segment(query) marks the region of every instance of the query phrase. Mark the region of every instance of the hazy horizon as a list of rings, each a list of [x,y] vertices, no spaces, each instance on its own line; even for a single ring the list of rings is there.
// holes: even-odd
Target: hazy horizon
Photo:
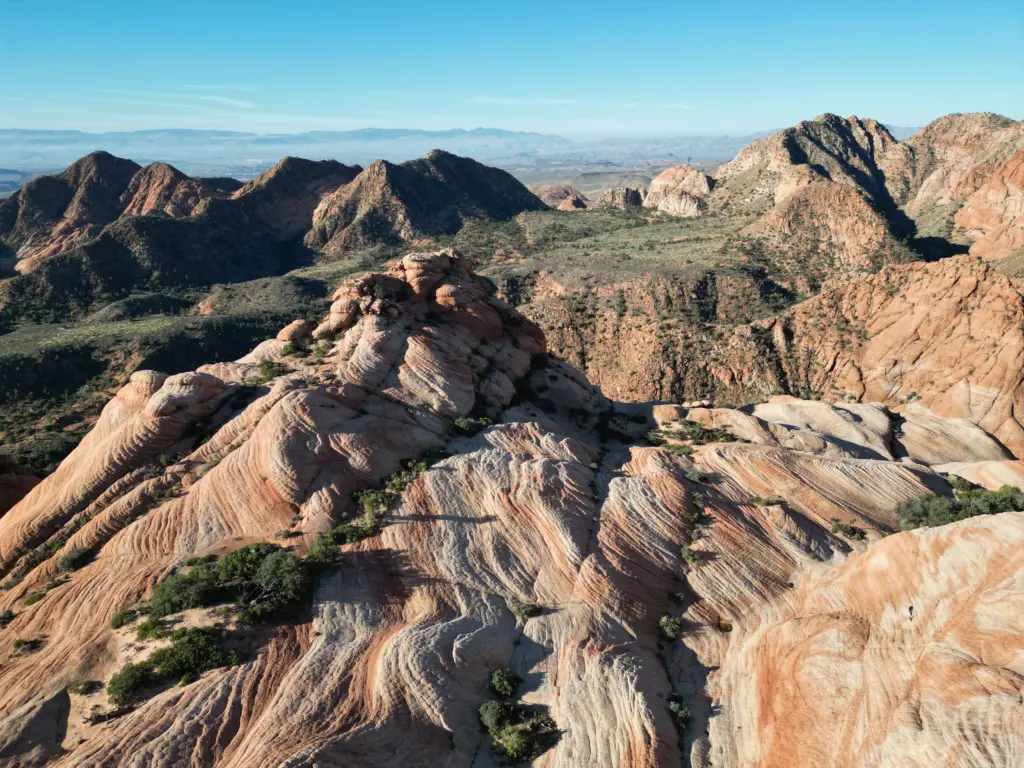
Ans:
[[[527,0],[511,5],[457,2],[377,4],[315,1],[296,7],[267,2],[210,4],[188,0],[172,5],[131,5],[113,0],[29,2],[0,1],[0,23],[6,32],[0,63],[16,75],[0,86],[0,125],[10,128],[99,132],[156,129],[215,129],[270,134],[369,128],[470,129],[480,126],[558,135],[577,140],[687,136],[743,136],[829,112],[873,118],[896,125],[919,126],[949,112],[994,111],[1016,119],[1023,116],[1024,11],[1018,3],[996,0],[970,4],[945,0],[927,3],[868,0],[852,10],[846,4],[736,2],[711,6],[643,0],[624,6],[602,0],[553,4]],[[955,39],[956,56],[937,42]]]

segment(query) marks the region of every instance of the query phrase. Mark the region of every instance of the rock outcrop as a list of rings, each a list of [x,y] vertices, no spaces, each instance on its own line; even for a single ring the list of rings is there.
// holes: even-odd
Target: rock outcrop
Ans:
[[[963,206],[954,216],[955,225],[965,230],[965,235],[974,241],[970,249],[970,253],[985,259],[1003,258],[1024,251],[1024,148],[997,168],[988,180],[966,199]]]
[[[646,197],[647,191],[646,187],[638,185],[618,187],[604,190],[599,198],[599,202],[605,205],[620,209],[633,208],[642,206]]]
[[[687,165],[670,167],[652,179],[642,206],[656,209],[676,216],[689,217],[701,215],[701,201],[710,194],[713,181],[708,175]]]
[[[124,207],[120,215],[146,215],[156,211],[178,219],[192,214],[204,199],[211,197],[225,197],[237,191],[243,184],[231,179],[192,179],[172,166],[164,163],[153,163],[138,171],[132,178],[128,188],[121,198]]]
[[[578,210],[587,208],[588,199],[572,186],[567,184],[555,184],[543,186],[531,186],[527,188],[540,199],[547,207],[563,210]]]
[[[496,763],[477,715],[494,669],[507,668],[522,680],[522,701],[551,715],[559,737],[535,762],[552,768],[744,765],[907,765],[925,756],[930,764],[1015,766],[1024,758],[1016,574],[1024,565],[1024,513],[1003,513],[936,529],[895,534],[897,503],[950,488],[927,463],[894,460],[895,420],[880,408],[779,401],[749,410],[616,405],[567,365],[547,357],[541,330],[502,302],[452,252],[409,254],[382,272],[345,281],[315,334],[321,354],[295,355],[284,348],[309,337],[300,321],[241,360],[174,376],[142,371],[111,401],[89,435],[61,466],[0,519],[0,611],[11,610],[0,630],[0,752],[11,765],[176,765],[197,760],[211,766],[347,765],[470,766]],[[235,665],[211,670],[185,687],[160,687],[134,708],[105,717],[105,697],[74,681],[102,680],[161,641],[132,639],[132,628],[110,629],[110,618],[192,557],[221,553],[289,531],[284,542],[303,554],[317,535],[354,514],[353,492],[377,486],[406,461],[431,451],[436,459],[395,493],[379,534],[342,547],[339,563],[318,573],[310,612],[288,623],[236,633],[229,608],[191,610],[170,619],[192,626],[222,622],[247,651]],[[992,463],[1005,455],[976,426],[933,427],[952,443],[940,456]],[[671,449],[684,439],[680,418],[718,425],[754,440]],[[59,578],[62,556],[88,550],[93,560]],[[670,442],[666,447],[639,446],[635,440],[656,424]],[[931,445],[912,436],[901,442],[911,459]],[[857,538],[833,533],[832,518],[848,521]],[[958,434],[988,448],[956,450]]]
[[[781,202],[801,188],[813,183],[830,182],[847,186],[857,190],[881,212],[895,208],[891,191],[887,185],[892,178],[905,178],[910,172],[911,152],[906,146],[896,141],[884,126],[873,120],[824,114],[811,121],[805,121],[747,145],[732,161],[722,165],[714,174],[715,190],[708,204],[713,209],[747,210],[760,213]]]

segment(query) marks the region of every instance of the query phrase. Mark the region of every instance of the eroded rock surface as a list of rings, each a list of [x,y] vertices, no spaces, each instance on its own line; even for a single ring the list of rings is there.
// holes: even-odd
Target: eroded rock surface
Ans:
[[[781,399],[748,409],[614,404],[571,367],[549,357],[541,330],[506,305],[452,252],[409,254],[385,270],[343,282],[313,340],[298,321],[243,359],[176,376],[137,372],[62,466],[0,519],[0,569],[9,578],[0,605],[15,614],[0,632],[0,754],[13,765],[250,766],[497,765],[477,719],[492,669],[508,667],[523,680],[522,702],[547,708],[559,730],[558,742],[535,762],[553,768],[770,765],[1019,765],[1024,756],[1020,603],[1024,513],[1005,513],[931,530],[896,534],[898,502],[950,488],[929,462],[949,456],[980,464],[1004,458],[998,443],[975,425],[930,426],[948,448],[921,439],[883,407]],[[343,547],[340,564],[319,574],[310,614],[291,623],[251,632],[252,653],[236,666],[212,670],[190,685],[166,687],[130,711],[94,725],[82,721],[94,698],[64,690],[73,680],[105,680],[140,652],[127,629],[111,630],[113,612],[136,603],[153,583],[195,555],[225,552],[292,527],[291,545],[302,554],[317,534],[351,516],[353,491],[374,487],[402,464],[429,451],[444,455],[404,488],[376,536]],[[676,451],[683,419],[718,427],[752,442],[711,442]],[[60,554],[80,547],[95,553],[91,561],[56,584]],[[692,710],[688,729],[678,733],[667,702],[675,694]],[[670,436],[665,447],[636,444],[655,425]],[[681,637],[666,638],[658,623],[666,615],[682,619]],[[857,526],[864,540],[833,533],[833,517]],[[494,420],[474,433],[455,421],[470,416]],[[540,615],[516,619],[515,603],[538,605]],[[211,610],[180,618],[193,624],[219,620]],[[38,640],[29,651],[10,649],[21,638]]]

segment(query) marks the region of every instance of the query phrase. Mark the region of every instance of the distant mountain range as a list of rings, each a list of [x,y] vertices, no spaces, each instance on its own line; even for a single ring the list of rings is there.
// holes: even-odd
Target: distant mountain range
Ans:
[[[202,175],[230,175],[247,179],[268,168],[283,156],[298,156],[311,159],[334,159],[349,164],[366,164],[380,157],[397,163],[422,156],[432,149],[439,149],[504,167],[539,162],[569,162],[633,164],[659,160],[671,162],[725,162],[753,140],[772,134],[770,130],[743,136],[682,136],[663,138],[622,138],[575,141],[556,135],[487,128],[432,131],[413,129],[368,129],[345,131],[313,131],[295,134],[259,134],[233,131],[162,129],[122,132],[92,133],[70,130],[0,129],[0,166],[22,170],[57,170],[92,152],[101,150],[142,163],[169,162],[187,173]],[[918,129],[891,127],[894,137],[903,140]]]
[[[439,148],[462,155],[491,159],[553,151],[571,146],[574,142],[559,136],[485,128],[471,130],[364,129],[349,131],[317,131],[295,134],[261,134],[223,131],[165,129],[92,134],[78,131],[23,130],[17,129],[0,130],[0,166],[24,169],[60,168],[93,151],[102,150],[143,163],[158,161],[170,162],[192,173],[213,167],[252,166],[258,173],[286,155],[301,156],[313,159],[340,159],[347,163],[365,163],[383,157],[396,162],[422,156],[430,150]]]

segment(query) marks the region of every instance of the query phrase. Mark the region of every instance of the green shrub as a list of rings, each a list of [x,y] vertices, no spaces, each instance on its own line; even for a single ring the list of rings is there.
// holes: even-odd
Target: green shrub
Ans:
[[[536,604],[521,602],[514,598],[508,598],[507,603],[510,610],[519,620],[523,621],[541,615],[544,607]]]
[[[713,442],[737,442],[736,438],[728,432],[719,428],[708,428],[696,422],[686,419],[677,422],[677,428],[690,440],[697,445]]]
[[[856,520],[852,519],[848,524],[841,523],[838,518],[832,518],[831,532],[834,534],[841,534],[848,538],[856,540],[866,540],[866,533],[862,529],[856,526]]]
[[[262,542],[244,546],[225,555],[216,563],[215,579],[218,584],[227,584],[235,582],[252,582],[266,558],[280,549],[273,544]]]
[[[497,734],[508,722],[514,722],[518,714],[518,709],[514,704],[495,701],[489,701],[480,707],[479,714],[482,724],[492,734]]]
[[[962,492],[982,489],[982,487],[966,479],[959,476],[949,474],[951,475],[944,475],[943,477],[955,492]]]
[[[527,760],[532,753],[532,744],[528,734],[525,730],[509,725],[504,728],[499,734],[497,739],[501,744],[509,758],[517,762],[522,762]]]
[[[67,691],[72,694],[81,695],[89,695],[103,688],[102,682],[91,680],[77,681],[73,682],[67,686]]]
[[[455,420],[454,424],[454,428],[457,433],[465,435],[473,435],[492,425],[493,421],[487,417],[474,418],[462,417]]]
[[[514,697],[518,690],[521,680],[508,669],[499,669],[493,671],[491,675],[490,684],[491,689],[495,694],[504,699],[509,699]]]
[[[138,616],[138,611],[134,609],[121,609],[115,613],[111,620],[110,625],[113,630],[119,629],[134,621]]]
[[[679,696],[673,695],[669,701],[669,710],[675,725],[680,734],[685,733],[688,728],[692,714],[689,708],[685,706],[683,702]]]
[[[135,629],[137,639],[143,641],[167,637],[169,633],[164,622],[156,618],[150,617],[137,625]]]
[[[188,567],[193,567],[217,562],[218,556],[214,554],[210,554],[202,556],[193,556],[188,558],[184,561],[184,565]]]
[[[107,692],[113,703],[119,707],[129,706],[139,700],[146,689],[173,680],[197,679],[204,672],[227,664],[228,658],[221,645],[221,632],[213,627],[181,628],[171,635],[171,646],[157,650],[144,661],[126,664],[107,684]]]
[[[709,482],[713,478],[711,474],[695,467],[687,468],[684,474],[685,478],[691,482],[703,484]]]
[[[750,501],[753,504],[760,507],[774,506],[781,505],[785,503],[783,499],[775,497],[752,497]]]
[[[669,446],[669,450],[676,455],[681,456],[692,456],[694,453],[694,449],[690,446],[678,444]]]
[[[262,562],[252,580],[252,591],[245,590],[242,598],[248,600],[248,608],[257,610],[262,614],[267,614],[282,610],[289,605],[305,600],[310,588],[311,581],[305,564],[291,552],[278,550],[268,555]]]
[[[70,550],[59,559],[57,566],[59,571],[64,572],[69,572],[77,570],[81,568],[92,560],[94,555],[91,549],[81,547],[77,547]]]
[[[683,625],[681,619],[666,614],[661,617],[659,621],[659,626],[663,635],[670,640],[675,640],[682,636]]]
[[[27,594],[22,601],[25,606],[29,606],[39,602],[44,599],[46,595],[46,591],[38,591]]]
[[[953,497],[931,495],[923,496],[918,499],[899,504],[895,510],[905,531],[924,526],[934,527],[970,518],[978,515],[995,514],[1010,511],[1024,511],[1024,492],[1013,486],[1004,485],[998,491],[976,490],[960,491]]]
[[[647,432],[645,437],[648,442],[649,443],[654,446],[661,446],[665,445],[667,441],[659,429],[655,429]]]
[[[212,600],[215,593],[217,580],[215,570],[209,565],[199,565],[184,573],[174,574],[154,585],[148,611],[151,618],[158,618],[185,610],[205,606]]]
[[[689,547],[681,547],[681,556],[688,564],[696,566],[702,562],[702,553],[694,550]]]
[[[16,616],[10,609],[6,609],[0,613],[0,628],[4,628],[13,621]]]
[[[157,683],[152,671],[151,666],[144,662],[137,664],[128,663],[122,669],[115,673],[107,684],[107,693],[112,702],[119,707],[129,706],[140,698],[143,689]]]
[[[322,566],[331,564],[337,561],[340,555],[340,551],[338,546],[333,540],[329,533],[318,535],[310,549],[308,559],[313,564]]]

